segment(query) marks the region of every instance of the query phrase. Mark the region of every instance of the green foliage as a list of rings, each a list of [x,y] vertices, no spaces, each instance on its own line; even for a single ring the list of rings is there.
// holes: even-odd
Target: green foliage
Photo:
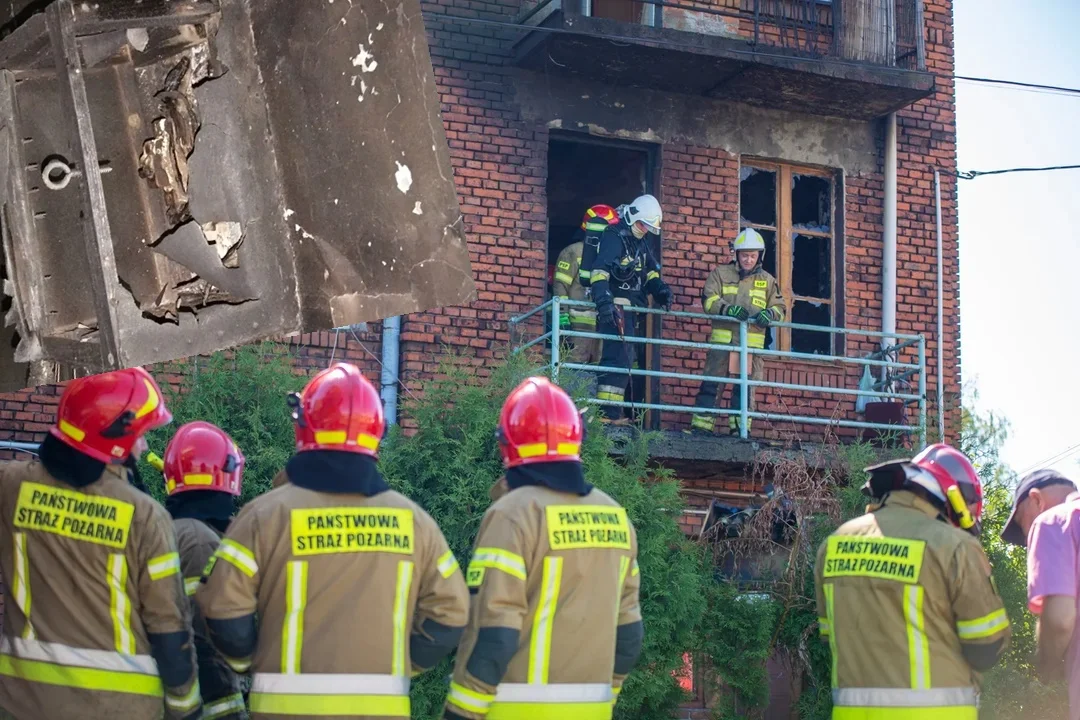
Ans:
[[[181,425],[196,420],[211,422],[228,432],[246,456],[241,504],[270,489],[272,479],[292,454],[295,442],[290,410],[286,402],[288,393],[301,390],[307,378],[296,375],[286,348],[279,344],[268,342],[257,345],[241,346],[209,356],[188,359],[189,367],[179,388],[163,386],[167,406],[175,418],[172,423],[149,434],[147,438],[152,452],[163,457],[167,443]],[[144,460],[139,465],[140,473],[157,499],[164,501],[164,482],[161,474]]]

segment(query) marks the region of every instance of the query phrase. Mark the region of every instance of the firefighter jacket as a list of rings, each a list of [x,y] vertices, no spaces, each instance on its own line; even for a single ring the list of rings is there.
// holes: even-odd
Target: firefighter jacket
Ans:
[[[785,302],[776,280],[759,265],[756,270],[741,278],[737,264],[729,263],[717,267],[708,276],[702,294],[703,312],[719,316],[713,322],[709,343],[739,345],[738,320],[723,318],[728,306],[739,305],[746,309],[751,318],[747,328],[747,346],[752,349],[764,349],[766,329],[752,322],[753,317],[763,310],[769,310],[772,322],[782,322],[786,316]]]
[[[588,293],[581,283],[579,273],[584,243],[576,242],[566,247],[558,257],[554,275],[553,294],[557,297],[577,301],[585,301],[588,297]],[[596,312],[585,307],[564,307],[562,312],[568,316],[572,327],[595,333],[596,325]]]
[[[819,548],[815,570],[820,631],[832,650],[833,720],[895,720],[977,720],[978,672],[992,667],[1006,647],[1012,631],[1002,602],[991,580],[989,563],[977,538],[945,522],[933,505],[907,490],[891,492],[879,508],[841,526]],[[897,714],[905,707],[911,714]]]
[[[172,718],[198,717],[201,704],[190,618],[171,519],[161,505],[130,484],[124,466],[106,465],[99,479],[77,489],[54,477],[40,461],[4,463],[0,473],[0,569],[9,590],[0,637],[0,706],[17,719],[57,718],[150,720],[166,716]]]
[[[208,524],[195,518],[183,517],[174,519],[174,524],[185,591],[190,600],[195,645],[198,663],[199,682],[203,699],[203,720],[232,720],[246,717],[245,704],[239,678],[212,646],[209,640],[205,622],[193,597],[199,585],[202,572],[219,546],[221,535]]]
[[[234,519],[204,576],[195,597],[206,619],[212,642],[237,672],[251,671],[250,711],[253,718],[347,716],[353,718],[410,718],[410,678],[440,662],[455,646],[468,619],[468,593],[458,563],[434,520],[414,502],[387,487],[369,457],[355,456],[355,460],[371,461],[370,483],[358,486],[352,474],[320,479],[318,472],[301,471],[305,462],[318,459],[318,451],[296,454],[287,466],[288,480],[244,506]]]
[[[594,264],[591,269],[590,284],[594,301],[599,306],[608,301],[623,305],[645,306],[647,294],[655,295],[665,285],[661,278],[659,265],[648,248],[646,240],[636,238],[626,224],[621,221],[616,224],[607,226],[599,237],[599,246]]]
[[[467,582],[473,595],[469,624],[459,646],[446,707],[446,717],[497,720],[541,718],[610,719],[617,694],[640,653],[643,629],[640,607],[636,533],[623,508],[602,491],[589,487],[585,496],[540,486],[525,486],[503,494],[484,515],[468,568]]]

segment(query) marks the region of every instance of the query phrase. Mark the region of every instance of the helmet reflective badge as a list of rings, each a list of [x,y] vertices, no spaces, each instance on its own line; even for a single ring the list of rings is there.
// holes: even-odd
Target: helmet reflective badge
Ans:
[[[656,198],[651,195],[642,195],[628,205],[622,207],[622,218],[629,227],[640,221],[649,231],[655,234],[659,234],[662,220],[662,209]]]

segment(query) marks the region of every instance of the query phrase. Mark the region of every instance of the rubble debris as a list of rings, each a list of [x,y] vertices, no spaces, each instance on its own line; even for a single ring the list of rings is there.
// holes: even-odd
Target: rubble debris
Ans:
[[[190,58],[185,54],[168,74],[163,89],[155,97],[161,101],[165,115],[153,121],[154,136],[145,141],[139,161],[139,175],[164,192],[166,201],[166,214],[171,226],[190,220],[188,209],[188,184],[189,178],[188,159],[194,147],[195,137],[200,127],[193,87]]]
[[[207,243],[214,245],[223,266],[227,268],[239,268],[239,262],[238,249],[244,238],[243,232],[240,223],[231,221],[227,222],[209,222],[201,225]]]

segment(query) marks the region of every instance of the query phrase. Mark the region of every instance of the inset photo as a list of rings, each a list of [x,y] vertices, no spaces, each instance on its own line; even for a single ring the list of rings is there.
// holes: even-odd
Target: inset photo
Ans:
[[[126,0],[38,3],[17,0],[5,13],[0,38],[0,228],[3,250],[4,323],[0,335],[0,390],[15,390],[47,380],[35,375],[35,363],[60,364],[96,372],[162,362],[271,338],[358,324],[475,300],[473,279],[419,1],[384,3],[277,0],[195,0],[167,3]]]

